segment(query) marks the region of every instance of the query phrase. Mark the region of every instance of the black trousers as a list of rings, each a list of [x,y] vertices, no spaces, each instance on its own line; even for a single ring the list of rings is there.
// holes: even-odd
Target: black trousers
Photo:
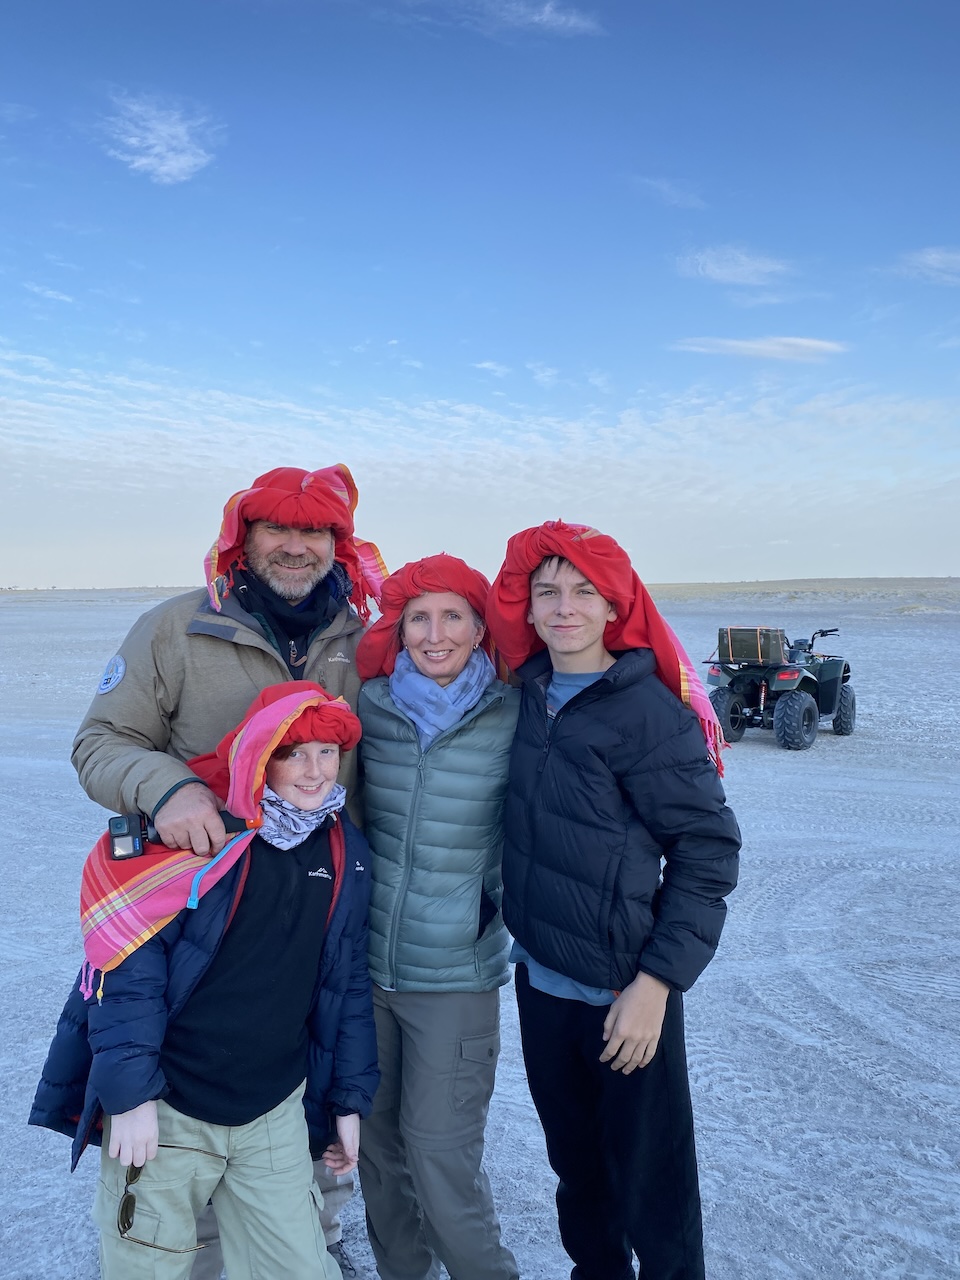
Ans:
[[[700,1199],[683,1029],[682,996],[670,992],[659,1046],[651,1064],[626,1076],[598,1060],[603,1049],[602,1026],[609,1009],[547,995],[530,986],[526,965],[516,965],[516,984],[524,1059],[530,1089],[545,1135],[549,1161],[559,1180],[556,1197],[561,1240],[574,1265],[570,1280],[633,1280],[632,1254],[641,1261],[640,1280],[704,1280]]]

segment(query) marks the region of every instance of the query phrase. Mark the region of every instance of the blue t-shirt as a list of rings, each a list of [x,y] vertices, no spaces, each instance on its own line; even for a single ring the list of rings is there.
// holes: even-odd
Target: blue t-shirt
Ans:
[[[535,988],[547,994],[566,999],[576,999],[596,1006],[611,1004],[617,995],[614,991],[586,985],[548,968],[532,958],[519,943],[514,942],[509,960],[514,963],[521,962],[527,966],[530,984]],[[547,713],[551,719],[577,694],[601,677],[604,672],[564,673],[554,670],[546,691]]]

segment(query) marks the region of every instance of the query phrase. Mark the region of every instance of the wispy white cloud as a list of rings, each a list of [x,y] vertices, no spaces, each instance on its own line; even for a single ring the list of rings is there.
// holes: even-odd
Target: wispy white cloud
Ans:
[[[526,362],[526,367],[531,373],[535,382],[544,387],[554,386],[560,370],[538,361]]]
[[[611,380],[607,374],[598,370],[592,370],[586,374],[586,380],[588,384],[606,395],[611,394],[612,390]]]
[[[0,503],[9,519],[30,519],[39,486],[51,495],[73,535],[70,558],[32,538],[10,547],[0,570],[0,581],[30,586],[199,582],[202,552],[218,526],[223,499],[259,473],[279,465],[323,465],[341,457],[350,464],[362,492],[357,529],[378,541],[391,567],[441,548],[495,573],[507,537],[518,529],[557,516],[598,525],[619,537],[650,581],[727,580],[731,561],[715,536],[730,496],[715,480],[734,449],[761,452],[772,470],[789,470],[792,484],[751,495],[751,528],[804,528],[790,560],[768,561],[751,532],[738,549],[738,577],[817,576],[826,561],[837,575],[949,573],[954,549],[948,533],[960,495],[960,458],[956,442],[957,400],[865,395],[854,387],[812,396],[780,389],[766,375],[725,394],[699,386],[670,395],[653,389],[633,401],[575,413],[542,413],[515,403],[486,404],[428,397],[334,403],[321,389],[301,398],[194,384],[180,372],[130,362],[122,374],[97,366],[61,368],[42,356],[0,350],[0,397],[5,466],[0,481]],[[158,540],[141,516],[145,493],[170,514],[168,536]],[[842,536],[843,555],[830,548]]]
[[[411,358],[406,358],[401,361],[402,366],[418,369],[424,369],[424,363],[419,360]]]
[[[639,177],[635,180],[638,186],[654,194],[666,205],[684,209],[703,209],[707,207],[705,202],[688,183],[665,178]]]
[[[502,378],[510,373],[510,368],[496,361],[488,360],[472,364],[474,368],[487,372],[498,378]]]
[[[602,34],[603,28],[595,16],[573,5],[552,0],[403,0],[399,16],[412,16],[418,20],[447,25],[465,26],[489,35],[510,31],[526,31],[564,37]]]
[[[791,265],[783,260],[752,253],[735,245],[718,245],[687,253],[679,258],[677,264],[680,275],[691,278],[702,278],[716,283],[752,286],[765,286],[792,273]]]
[[[176,101],[150,95],[121,92],[113,95],[115,114],[104,118],[101,123],[107,154],[125,164],[133,173],[142,173],[157,184],[170,185],[187,181],[208,165],[214,157],[212,148],[221,141],[224,129],[206,113],[195,111]]]
[[[591,15],[569,5],[557,3],[553,0],[534,4],[526,0],[483,0],[478,6],[494,22],[507,28],[530,29],[563,36],[598,34],[601,29],[599,22]]]
[[[33,107],[23,104],[8,102],[0,102],[0,122],[7,124],[15,124],[27,121],[36,117],[38,113]]]
[[[766,306],[793,304],[803,301],[827,301],[831,295],[822,291],[795,291],[781,292],[764,289],[756,292],[742,292],[734,291],[727,295],[733,304],[744,309],[749,309]]]
[[[900,273],[932,283],[953,286],[960,286],[960,249],[945,247],[930,247],[903,255],[900,266]]]
[[[728,339],[713,337],[683,339],[671,345],[673,350],[705,354],[727,355],[798,362],[816,362],[848,350],[847,344],[818,339],[797,337],[766,337],[750,339]]]
[[[79,265],[63,259],[56,254],[47,251],[43,256],[51,265],[65,270],[78,271],[83,270]]]
[[[732,302],[736,305],[745,309],[750,309],[763,306],[781,305],[788,300],[787,295],[766,291],[748,294],[742,293],[733,293],[729,295]]]
[[[32,282],[24,282],[23,287],[30,292],[47,300],[71,303],[75,302],[73,297],[39,284]]]

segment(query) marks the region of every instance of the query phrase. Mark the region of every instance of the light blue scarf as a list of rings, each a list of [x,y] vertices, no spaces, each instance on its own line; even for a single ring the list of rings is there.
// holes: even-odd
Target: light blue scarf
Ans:
[[[410,717],[417,727],[421,748],[425,750],[437,736],[458,723],[465,713],[475,706],[496,675],[492,662],[483,650],[477,649],[472,652],[463,670],[450,684],[443,686],[418,671],[407,651],[403,649],[397,656],[393,673],[389,678],[389,692],[396,706]]]

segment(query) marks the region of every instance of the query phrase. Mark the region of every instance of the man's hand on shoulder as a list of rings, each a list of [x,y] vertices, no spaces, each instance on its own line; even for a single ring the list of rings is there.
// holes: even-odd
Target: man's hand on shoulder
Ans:
[[[216,797],[204,784],[197,782],[180,787],[161,807],[154,816],[154,824],[163,843],[171,849],[191,849],[199,856],[213,856],[220,852],[226,842],[226,834]]]
[[[622,1070],[625,1075],[648,1065],[655,1055],[660,1037],[670,987],[651,975],[641,972],[611,1005],[604,1023],[603,1035],[606,1045],[599,1061],[609,1062],[613,1070]]]

